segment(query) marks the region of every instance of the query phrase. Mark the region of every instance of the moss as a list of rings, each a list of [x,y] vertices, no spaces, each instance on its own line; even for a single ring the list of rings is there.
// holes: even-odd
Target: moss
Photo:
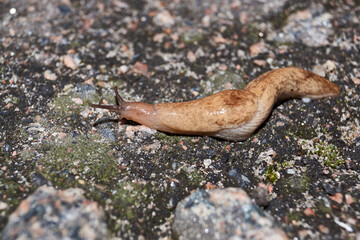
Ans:
[[[27,160],[31,159],[36,156],[36,153],[34,151],[28,150],[24,150],[20,152],[20,155],[22,159]]]
[[[339,166],[344,164],[344,160],[339,154],[338,150],[336,146],[332,144],[327,144],[323,142],[320,141],[319,143],[315,145],[314,154],[315,154],[323,158],[324,160],[324,164],[329,167],[333,168],[337,168]]]
[[[265,176],[267,181],[271,182],[273,185],[278,179],[278,174],[277,172],[278,168],[277,164],[273,164],[272,166],[271,164],[265,172]]]
[[[302,212],[294,211],[296,212],[289,213],[288,215],[288,219],[289,221],[296,220],[294,221],[299,221],[303,218],[304,214]]]
[[[315,129],[310,126],[306,125],[298,124],[294,133],[295,136],[305,139],[311,139],[317,136]]]
[[[195,147],[199,145],[198,144],[197,142],[193,142],[194,136],[175,135],[167,133],[159,132],[159,131],[155,133],[155,137],[159,140],[160,140],[165,144],[175,146],[179,144],[180,142],[184,142],[182,143],[189,148],[197,148]]]
[[[260,26],[259,22],[251,22],[247,27],[246,36],[251,42],[255,42],[254,43],[259,41],[259,24]]]
[[[284,13],[280,13],[277,17],[272,19],[273,24],[275,28],[275,29],[279,29],[285,26],[287,22],[288,16],[288,14],[286,14],[283,12]]]
[[[188,180],[189,185],[199,186],[204,179],[205,181],[205,177],[203,173],[197,169],[191,166],[190,166],[186,168],[181,170],[181,174],[184,174]]]
[[[84,45],[80,42],[78,41],[72,41],[74,42],[70,42],[69,45],[69,49],[76,49]]]
[[[151,196],[148,185],[143,184],[139,183],[139,184],[131,182],[122,182],[115,188],[113,192],[115,192],[112,197],[114,204],[114,208],[120,211],[120,215],[125,216],[129,220],[138,218],[141,216],[137,216],[136,209],[140,207],[140,205],[146,206],[152,201]]]
[[[11,97],[5,99],[4,103],[6,104],[10,103],[15,105],[19,103],[19,98],[15,96],[11,96]]]
[[[326,214],[330,214],[332,211],[330,207],[326,207],[325,203],[323,201],[319,201],[316,205],[317,212]]]
[[[115,86],[119,88],[119,89],[123,88],[126,84],[126,83],[123,79],[125,78],[121,76],[110,76],[108,81],[112,84],[111,85],[115,87]]]
[[[186,44],[196,44],[200,42],[204,39],[204,34],[201,32],[197,30],[191,30],[184,32],[180,37],[181,41],[182,41]]]
[[[116,160],[112,153],[112,149],[110,143],[100,141],[100,136],[94,135],[89,137],[81,135],[74,138],[68,135],[60,142],[53,141],[40,146],[40,151],[46,151],[44,158],[40,159],[39,162],[43,166],[47,176],[51,182],[58,186],[65,187],[71,186],[74,187],[74,179],[81,179],[88,182],[104,184],[111,182],[117,173]]]
[[[293,176],[286,178],[282,178],[280,182],[280,184],[284,190],[287,194],[291,194],[295,195],[304,193],[304,192],[308,191],[310,183],[310,179],[308,176],[304,175],[305,176]]]
[[[73,101],[72,101],[70,96],[61,96],[57,98],[56,97],[54,104],[54,110],[56,114],[61,116],[63,118],[73,114],[74,112],[79,113],[80,111],[80,110],[79,106],[73,106]]]
[[[89,105],[91,103],[95,103],[99,101],[100,100],[100,96],[96,93],[95,89],[84,92],[86,93],[81,93],[76,91],[76,88],[74,88],[69,91],[67,95],[62,95],[57,97],[54,102],[50,104],[50,108],[53,108],[56,115],[55,117],[59,117],[64,119],[75,114],[78,114],[85,109],[85,107]],[[79,98],[83,102],[82,104],[78,104],[73,101],[74,98]]]
[[[286,161],[282,161],[284,162],[274,162],[270,165],[268,167],[265,172],[265,177],[267,181],[273,184],[278,180],[280,176],[278,172],[283,169],[284,169],[291,165]]]
[[[242,76],[232,71],[222,71],[214,74],[209,77],[208,81],[204,82],[202,86],[204,92],[204,96],[208,96],[214,93],[214,91],[219,91],[227,89],[226,84],[230,83],[232,84],[232,88],[237,89],[242,89],[246,86],[246,82],[244,81]]]

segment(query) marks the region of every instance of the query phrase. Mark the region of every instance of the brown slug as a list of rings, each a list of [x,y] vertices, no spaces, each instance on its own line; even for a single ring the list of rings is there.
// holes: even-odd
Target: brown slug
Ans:
[[[269,115],[276,101],[291,98],[303,98],[305,97],[315,99],[339,96],[340,92],[338,86],[326,79],[318,75],[302,69],[291,67],[273,70],[265,73],[254,79],[242,90],[226,90],[201,99],[186,102],[149,104],[141,102],[127,102],[122,99],[119,94],[116,87],[114,89],[119,106],[111,105],[103,105],[91,104],[92,107],[108,109],[120,113],[120,119],[124,118],[137,122],[146,126],[160,131],[178,134],[211,136],[228,140],[237,141],[243,140],[251,136],[253,133]]]

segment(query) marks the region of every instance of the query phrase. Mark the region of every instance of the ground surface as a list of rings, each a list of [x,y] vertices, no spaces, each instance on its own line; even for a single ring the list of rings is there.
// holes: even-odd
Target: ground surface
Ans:
[[[178,1],[110,1],[0,0],[0,230],[4,227],[11,212],[42,183],[48,183],[60,189],[79,187],[85,190],[87,198],[97,201],[105,210],[108,227],[114,236],[125,238],[143,236],[148,239],[171,236],[171,224],[176,204],[194,189],[214,187],[240,187],[249,192],[261,182],[266,183],[271,191],[271,202],[264,210],[275,217],[289,238],[327,239],[355,239],[360,227],[360,110],[360,73],[359,68],[360,58],[359,1],[352,0],[344,1],[200,1],[194,0]],[[130,122],[116,122],[116,114],[88,107],[88,103],[115,103],[112,87],[117,85],[124,99],[152,103],[190,100],[203,97],[222,89],[241,87],[255,77],[268,70],[288,66],[295,66],[316,72],[327,77],[341,88],[341,98],[309,101],[291,100],[280,103],[255,135],[243,142],[230,142],[208,137],[178,136],[157,132]]]

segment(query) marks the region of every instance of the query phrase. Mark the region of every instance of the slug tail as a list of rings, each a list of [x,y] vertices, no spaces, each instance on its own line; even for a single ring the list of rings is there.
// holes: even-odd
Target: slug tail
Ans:
[[[279,100],[294,98],[301,98],[306,97],[316,99],[328,97],[335,97],[340,95],[340,90],[337,85],[328,80],[327,79],[316,74],[305,70],[293,67],[286,68],[283,68],[270,71],[261,75],[248,84],[245,90],[252,92],[265,102],[265,101],[269,101],[273,103]]]

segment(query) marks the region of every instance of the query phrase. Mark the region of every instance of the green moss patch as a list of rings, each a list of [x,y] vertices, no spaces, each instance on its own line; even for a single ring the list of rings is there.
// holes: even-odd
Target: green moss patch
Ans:
[[[322,162],[325,166],[333,168],[336,168],[344,164],[344,159],[341,157],[339,152],[336,146],[322,141],[318,141],[318,142],[310,140],[303,140],[302,143],[302,148],[306,150],[308,150],[307,151],[306,155],[316,159],[320,162]]]
[[[101,142],[98,135],[91,136],[89,137],[81,135],[77,137],[66,136],[62,141],[56,141],[41,145],[42,150],[46,151],[44,158],[40,159],[39,162],[43,167],[50,181],[51,181],[56,185],[62,187],[74,187],[74,180],[82,180],[87,183],[98,184],[104,184],[109,183],[114,179],[117,172],[117,165],[115,157],[112,153],[112,149],[110,143],[106,142]]]
[[[232,71],[221,71],[216,73],[215,73],[209,77],[208,81],[207,81],[202,84],[202,88],[204,89],[204,96],[208,96],[212,94],[216,91],[220,91],[228,89],[227,88],[226,84],[230,84],[232,89],[242,89],[248,84],[244,81],[242,76]]]
[[[282,178],[280,182],[281,187],[286,194],[296,195],[300,195],[309,190],[310,182],[310,178],[307,176],[306,175],[302,176],[294,176],[296,175],[285,178]]]
[[[97,103],[101,98],[97,93],[94,87],[87,85],[80,85],[80,84],[76,87],[71,85],[66,87],[71,89],[62,95],[60,95],[51,103],[49,107],[53,109],[56,116],[64,119],[75,114],[79,114],[82,111],[91,103]],[[114,102],[114,94],[111,98],[110,102]]]
[[[191,31],[187,31],[182,34],[181,33],[180,39],[186,44],[196,44],[200,42],[204,39],[204,34],[201,32],[197,30],[189,30]]]
[[[336,146],[332,144],[327,144],[323,142],[319,142],[316,146],[315,144],[315,148],[313,152],[320,157],[323,158],[324,162],[325,165],[332,168],[336,168],[339,166],[344,164],[344,160],[339,154],[338,150]]]

